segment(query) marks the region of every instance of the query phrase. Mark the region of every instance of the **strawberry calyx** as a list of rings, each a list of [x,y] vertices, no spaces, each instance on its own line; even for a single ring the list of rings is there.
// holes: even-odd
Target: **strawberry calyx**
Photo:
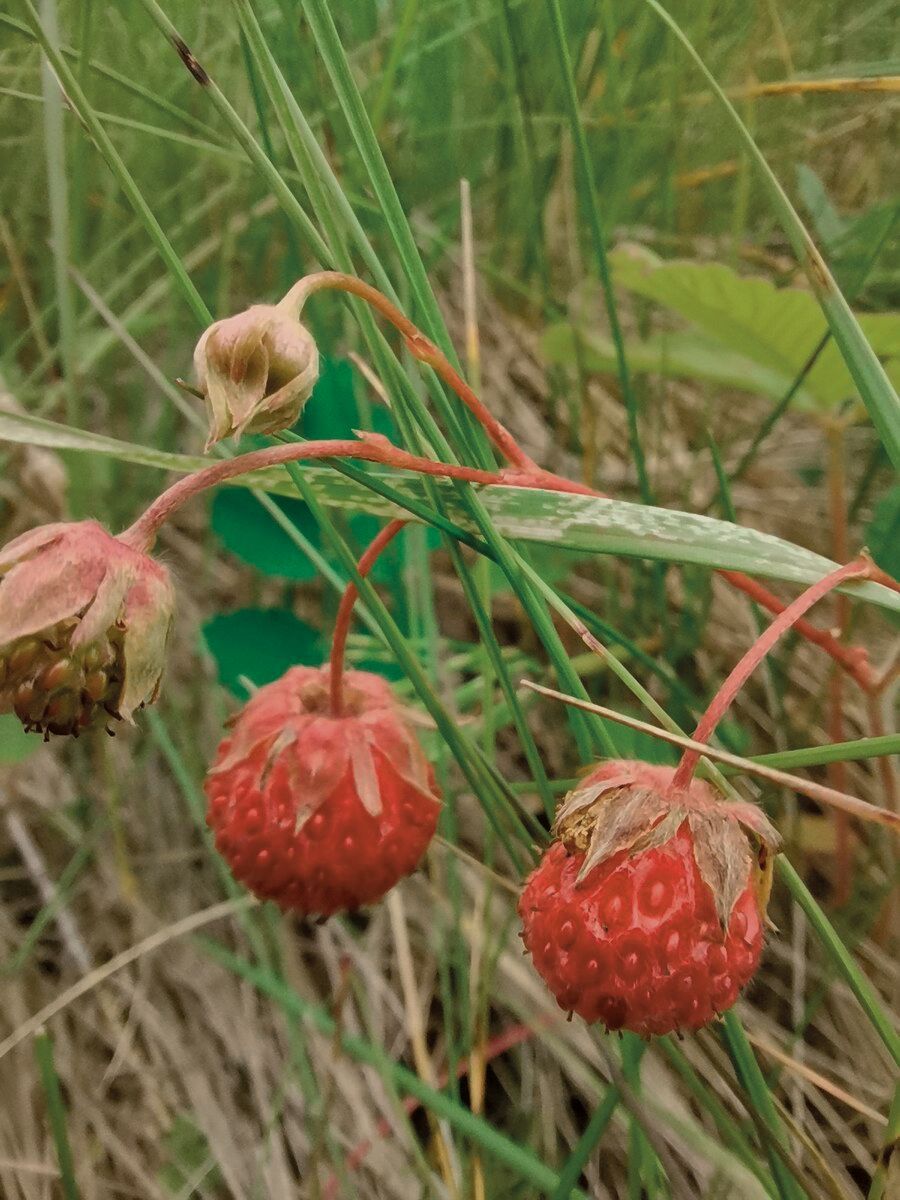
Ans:
[[[625,762],[603,764],[566,796],[558,811],[553,831],[569,854],[584,854],[576,882],[582,887],[596,867],[626,850],[631,858],[670,844],[684,825],[689,830],[693,856],[702,878],[711,891],[722,928],[726,930],[737,899],[752,881],[764,913],[770,886],[772,856],[780,849],[781,837],[761,809],[751,803],[722,801],[708,784],[694,778],[686,788],[672,786],[670,769]]]

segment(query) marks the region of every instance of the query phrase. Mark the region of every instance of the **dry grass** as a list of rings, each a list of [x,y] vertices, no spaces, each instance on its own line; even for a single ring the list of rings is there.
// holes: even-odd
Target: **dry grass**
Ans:
[[[596,1038],[579,1022],[565,1023],[519,946],[513,887],[498,859],[499,876],[482,866],[484,822],[474,801],[460,798],[461,853],[437,841],[424,869],[366,916],[314,926],[247,910],[243,901],[223,902],[223,883],[173,771],[146,727],[76,749],[57,744],[2,775],[0,954],[17,955],[74,854],[85,853],[83,865],[18,970],[4,979],[0,1038],[21,1030],[46,1006],[68,1110],[81,1197],[203,1198],[409,1197],[456,1194],[462,1159],[449,1129],[407,1114],[378,1072],[336,1052],[333,1039],[292,1025],[277,1005],[210,959],[187,926],[214,918],[206,932],[240,952],[278,958],[295,993],[335,1014],[342,1030],[369,1038],[429,1081],[442,1081],[448,1069],[441,1021],[440,941],[450,929],[447,871],[452,853],[460,880],[463,943],[476,999],[486,970],[492,976],[479,1046],[459,1067],[477,1081],[460,1085],[489,1118],[548,1162],[560,1162],[579,1135],[610,1065]],[[774,918],[780,929],[739,1012],[766,1068],[782,1072],[778,1095],[796,1135],[794,1152],[843,1196],[856,1197],[879,1152],[895,1077],[885,1052],[845,987],[832,979],[783,895],[776,895]],[[209,554],[202,513],[194,509],[163,537],[163,552],[183,581],[183,609],[167,692],[158,717],[195,774],[216,745],[222,710],[209,667],[198,663],[195,634],[202,615],[259,592],[249,572]],[[547,382],[532,349],[534,333],[485,297],[481,299],[484,394],[537,458],[554,468],[577,474],[580,463],[565,451],[565,430],[548,428]],[[0,1060],[0,1194],[9,1200],[45,1200],[62,1195],[28,1036]],[[717,1134],[658,1049],[649,1049],[643,1072],[645,1118],[697,1181],[699,1196],[748,1199],[765,1194],[752,1175],[717,1170]],[[797,467],[820,452],[803,420],[787,419],[767,460],[736,489],[735,500],[747,522],[827,552],[816,492],[798,480]],[[667,389],[654,478],[666,480],[661,502],[702,508],[714,494],[714,474],[688,447],[691,431],[704,415],[699,395],[679,384]],[[717,584],[705,635],[691,667],[701,692],[722,678],[753,629],[746,601]],[[820,709],[828,666],[816,652],[801,646],[791,657],[785,693],[791,721],[803,745],[826,740]],[[589,396],[598,429],[597,475],[605,487],[628,487],[623,414],[617,398],[594,383]],[[610,1200],[627,1194],[629,1127],[621,1109],[585,1175],[589,1195]],[[728,1110],[747,1121],[717,1037],[707,1031],[680,1045],[685,1058]],[[821,894],[828,891],[830,824],[811,812],[803,814],[794,857]],[[876,924],[876,937],[856,949],[872,981],[889,1001],[900,991],[889,931]],[[762,675],[739,701],[739,718],[763,749],[779,742]],[[543,710],[535,727],[552,773],[572,770],[565,732],[556,712]],[[798,985],[817,1002],[803,1044],[785,1042]],[[527,629],[514,603],[499,597],[496,617],[508,643],[529,647]],[[486,1157],[480,1164],[488,1197],[522,1195],[518,1185]],[[571,585],[578,597],[602,613],[607,586],[587,569]],[[878,781],[870,766],[851,766],[848,783],[858,796],[878,800]],[[440,603],[448,636],[473,637],[460,605]],[[865,732],[865,715],[852,697],[846,713],[846,736]],[[501,767],[520,778],[518,754],[500,740]],[[723,402],[721,433],[738,453],[741,443]],[[440,598],[456,597],[458,585],[447,570],[436,580]],[[740,403],[749,437],[762,417],[743,397]],[[868,859],[869,883],[883,882],[885,865]],[[28,454],[10,464],[10,478],[25,479]],[[677,606],[685,593],[673,574],[669,600]],[[871,434],[858,432],[853,445],[870,446]],[[305,1096],[297,1077],[313,1081]]]

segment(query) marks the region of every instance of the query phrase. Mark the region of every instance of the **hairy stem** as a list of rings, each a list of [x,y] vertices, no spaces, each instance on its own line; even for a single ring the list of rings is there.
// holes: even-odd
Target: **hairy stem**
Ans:
[[[514,472],[492,472],[451,464],[446,464],[407,453],[380,435],[367,435],[357,440],[330,440],[274,446],[215,463],[179,480],[157,498],[135,523],[120,535],[120,540],[140,551],[146,552],[151,548],[160,528],[184,503],[206,490],[246,473],[291,462],[343,458],[372,462],[429,475],[474,483],[534,486],[527,475]]]
[[[503,457],[511,464],[527,472],[540,470],[534,462],[519,445],[515,438],[490,412],[478,396],[453,367],[442,351],[385,296],[374,287],[351,275],[333,271],[323,271],[309,275],[298,281],[278,305],[299,316],[309,295],[324,290],[338,290],[354,295],[366,301],[391,323],[401,334],[411,354],[419,361],[433,369],[474,415]]]
[[[570,493],[600,496],[605,495],[585,483],[576,483],[538,466],[522,448],[509,430],[493,416],[472,388],[465,382],[443,354],[391,301],[375,288],[354,276],[339,272],[323,271],[306,276],[297,282],[279,304],[298,318],[308,297],[322,290],[339,290],[361,298],[371,305],[399,330],[413,356],[433,369],[475,416],[504,458],[521,473],[520,485]],[[844,645],[830,633],[804,621],[795,624],[799,634],[824,650],[868,692],[872,686],[872,677],[865,649]],[[782,612],[783,607],[777,597],[762,585],[742,573],[722,570],[721,574],[734,586],[774,613]]]
[[[860,558],[837,569],[812,585],[782,611],[741,658],[717,692],[696,728],[694,741],[707,742],[728,710],[735,697],[755,669],[777,642],[816,602],[835,588],[851,579],[869,577],[871,565],[867,559]],[[672,781],[673,787],[687,787],[700,757],[699,750],[685,750]]]
[[[352,581],[347,584],[341,600],[335,622],[330,660],[330,708],[332,717],[340,717],[343,712],[343,681],[345,650],[354,606],[358,596],[358,585]],[[378,533],[357,563],[357,572],[362,579],[367,577],[380,554],[407,523],[407,519],[399,518],[391,521]]]

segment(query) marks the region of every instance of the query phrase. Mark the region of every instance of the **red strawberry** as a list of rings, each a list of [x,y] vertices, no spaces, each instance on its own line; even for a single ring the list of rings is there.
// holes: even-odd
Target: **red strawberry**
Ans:
[[[768,851],[777,848],[779,837],[760,810],[750,804],[721,803],[709,785],[694,779],[687,790],[671,790],[673,769],[638,762],[608,761],[597,768],[564,801],[554,826],[557,837],[525,884],[519,906],[525,944],[536,967],[561,1006],[591,1022],[648,1035],[701,1027],[732,1005],[757,968],[761,950],[768,879]],[[759,841],[758,868],[743,826],[750,829]]]
[[[307,914],[327,915],[373,903],[416,867],[435,832],[440,806],[432,771],[403,711],[384,679],[365,672],[347,672],[343,679],[342,716],[332,716],[329,703],[330,668],[293,667],[279,680],[260,689],[238,714],[207,777],[208,823],[234,875],[258,896]]]

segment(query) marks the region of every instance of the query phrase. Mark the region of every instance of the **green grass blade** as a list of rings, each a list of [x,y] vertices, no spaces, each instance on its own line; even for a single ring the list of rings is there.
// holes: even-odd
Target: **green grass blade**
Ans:
[[[81,89],[74,74],[46,31],[31,0],[23,0],[27,22],[43,49],[73,108],[134,209],[141,219],[177,285],[185,301],[200,325],[210,324],[211,316],[204,302],[126,165]]]
[[[65,1200],[78,1200],[80,1195],[75,1176],[74,1161],[67,1131],[66,1111],[59,1079],[55,1065],[52,1041],[47,1033],[41,1029],[35,1036],[34,1049],[44,1092],[51,1132],[56,1150],[62,1189]]]
[[[202,943],[211,957],[221,965],[252,984],[257,990],[275,1000],[291,1018],[305,1020],[325,1037],[338,1037],[341,1051],[356,1061],[376,1068],[401,1092],[418,1099],[432,1114],[446,1121],[455,1131],[468,1138],[485,1152],[514,1171],[524,1180],[544,1192],[551,1192],[558,1186],[559,1176],[530,1152],[461,1105],[445,1092],[437,1091],[426,1084],[414,1073],[395,1061],[380,1047],[359,1037],[336,1032],[334,1020],[320,1008],[310,1003],[282,983],[214,941],[202,938]],[[573,1193],[584,1200],[584,1192]]]
[[[895,467],[900,471],[900,401],[881,363],[864,336],[854,315],[822,256],[793,206],[787,194],[738,113],[678,23],[657,0],[644,0],[670,29],[695,63],[731,121],[743,145],[760,172],[781,223],[821,305],[836,343],[844,358],[870,416]]]
[[[871,1024],[896,1064],[900,1067],[900,1036],[871,984],[860,969],[837,932],[793,866],[782,854],[776,860],[776,871],[806,915],[813,929],[819,938],[830,962],[851,989]]]
[[[638,424],[638,405],[630,374],[606,250],[606,241],[597,200],[598,189],[579,107],[574,75],[561,7],[560,0],[546,0],[565,89],[566,105],[582,183],[583,204],[587,213],[594,253],[615,352],[617,370],[628,417],[629,439],[642,499],[647,505],[654,501],[647,472]]]
[[[188,71],[209,97],[211,102],[230,128],[235,139],[266,180],[277,200],[302,231],[314,255],[324,264],[331,262],[329,248],[281,175],[274,166],[217,84],[197,61],[175,27],[155,0],[141,0],[144,9],[172,45]]]
[[[773,1177],[782,1200],[814,1200],[800,1185],[773,1143],[786,1152],[789,1146],[788,1138],[763,1075],[738,1018],[732,1009],[723,1018],[721,1034],[746,1097],[755,1111],[762,1130],[766,1129],[772,1138],[763,1138],[765,1151],[768,1157]]]
[[[63,99],[49,59],[45,54],[42,58],[41,70],[49,221],[58,315],[59,343],[68,422],[77,423],[79,418],[78,392],[75,377],[75,310],[71,283],[68,273],[70,249],[70,225],[69,192],[63,119]],[[48,40],[58,54],[59,34],[56,0],[42,0],[42,13]]]
[[[590,1158],[594,1153],[611,1119],[620,1099],[618,1089],[611,1085],[593,1112],[589,1121],[573,1150],[563,1165],[557,1187],[552,1193],[551,1200],[569,1200],[580,1176]]]

